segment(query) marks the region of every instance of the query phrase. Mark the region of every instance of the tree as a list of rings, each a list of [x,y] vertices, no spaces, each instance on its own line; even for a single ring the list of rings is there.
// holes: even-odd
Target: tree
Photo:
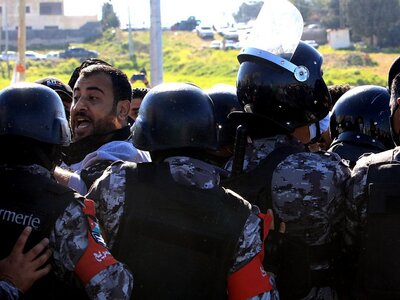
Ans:
[[[393,34],[394,30],[399,25],[397,13],[398,13],[400,4],[398,0],[348,0],[348,6],[349,24],[353,35],[357,36],[365,40],[369,46],[377,47],[388,46],[391,42],[392,46],[398,45],[397,38],[393,39],[388,35]]]
[[[234,20],[238,23],[246,23],[251,20],[255,20],[257,17],[260,11],[263,4],[263,1],[253,1],[246,3],[247,2],[242,3],[237,12],[233,14],[233,16]]]
[[[102,12],[102,18],[101,22],[103,30],[110,28],[116,28],[120,27],[120,21],[118,17],[114,11],[113,6],[110,1],[103,3]]]

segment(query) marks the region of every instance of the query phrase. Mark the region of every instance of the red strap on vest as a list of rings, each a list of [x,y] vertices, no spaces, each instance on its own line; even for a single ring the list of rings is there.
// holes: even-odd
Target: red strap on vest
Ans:
[[[108,250],[101,234],[99,225],[95,216],[95,206],[93,200],[85,199],[84,201],[85,207],[82,209],[87,218],[89,226],[88,235],[88,246],[84,253],[79,260],[75,267],[74,272],[82,282],[85,285],[97,274],[111,265],[115,264],[117,262]]]
[[[272,285],[271,285],[268,273],[263,269],[264,250],[264,246],[262,246],[262,251],[257,255],[247,264],[236,272],[229,275],[228,278],[228,294],[229,300],[238,300],[247,299],[258,295],[273,289]],[[261,214],[257,215],[263,220],[263,243],[268,234],[272,219],[272,214]]]

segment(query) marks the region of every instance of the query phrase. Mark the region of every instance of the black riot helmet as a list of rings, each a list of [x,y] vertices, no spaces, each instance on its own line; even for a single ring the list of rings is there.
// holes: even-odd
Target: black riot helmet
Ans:
[[[213,101],[216,121],[218,126],[218,142],[220,146],[226,146],[234,144],[236,131],[237,126],[228,117],[229,114],[234,111],[244,111],[240,103],[236,94],[236,90],[235,86],[230,85],[226,84],[218,84],[205,91]]]
[[[330,128],[332,140],[331,148],[334,148],[336,144],[343,143],[354,144],[368,148],[373,152],[374,147],[378,152],[393,148],[394,146],[391,135],[390,126],[390,114],[389,103],[390,97],[387,88],[374,85],[364,85],[352,88],[341,96],[335,104],[332,110],[330,121]]]
[[[400,56],[393,61],[389,69],[388,76],[388,80],[387,87],[389,91],[389,93],[391,93],[391,89],[394,78],[400,73]]]
[[[20,136],[48,144],[68,146],[71,140],[71,136],[62,101],[58,94],[50,88],[41,84],[33,83],[19,83],[5,88],[0,91],[0,136]]]
[[[186,148],[215,150],[218,148],[216,126],[212,101],[208,95],[200,88],[191,84],[183,83],[165,83],[156,86],[149,91],[144,98],[140,107],[138,116],[132,127],[132,140],[135,147],[142,150],[151,151],[161,151]]]
[[[323,58],[319,52],[310,45],[300,41],[292,56],[284,53],[279,56],[263,50],[254,48],[244,48],[238,57],[240,64],[237,80],[237,95],[244,107],[245,112],[251,113],[260,119],[260,127],[264,125],[263,119],[270,119],[290,132],[299,127],[317,122],[328,114],[331,100],[328,89],[322,77],[322,67]]]

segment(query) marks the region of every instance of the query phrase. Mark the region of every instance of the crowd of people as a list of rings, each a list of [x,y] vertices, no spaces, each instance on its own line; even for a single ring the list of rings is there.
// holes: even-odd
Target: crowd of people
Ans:
[[[125,73],[102,59],[87,59],[73,71],[68,84],[54,77],[38,78],[35,82],[10,85],[0,91],[0,137],[3,153],[0,159],[0,187],[5,195],[0,202],[0,232],[4,239],[0,252],[0,299],[232,299],[273,300],[400,299],[398,220],[400,209],[396,178],[400,173],[400,56],[388,71],[388,87],[372,85],[355,86],[345,85],[327,86],[322,75],[323,57],[315,48],[299,40],[293,53],[274,54],[264,49],[244,48],[237,57],[240,63],[236,86],[220,83],[206,90],[190,83],[164,83],[150,87],[145,71],[128,79]],[[146,88],[131,88],[135,81],[142,81]]]

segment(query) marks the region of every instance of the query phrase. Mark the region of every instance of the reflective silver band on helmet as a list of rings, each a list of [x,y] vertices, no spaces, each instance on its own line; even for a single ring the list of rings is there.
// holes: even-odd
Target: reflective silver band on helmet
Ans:
[[[239,61],[241,61],[240,56],[245,55],[250,56],[254,56],[271,62],[289,71],[294,74],[294,76],[299,82],[303,82],[307,80],[310,76],[309,71],[305,66],[297,66],[289,61],[270,52],[255,48],[247,47],[248,48],[243,48],[238,56]]]

